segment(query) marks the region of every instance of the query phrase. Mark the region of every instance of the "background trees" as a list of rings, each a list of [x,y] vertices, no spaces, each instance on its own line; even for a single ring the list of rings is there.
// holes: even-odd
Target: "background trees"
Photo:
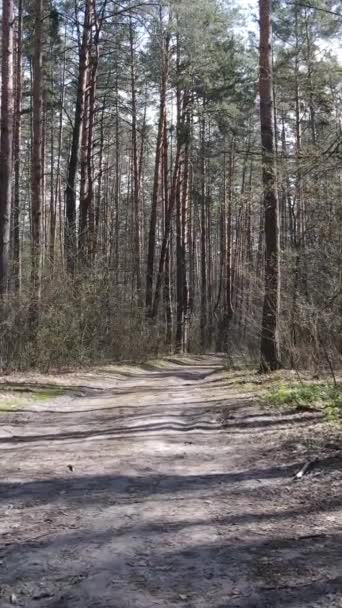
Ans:
[[[341,71],[336,43],[342,22],[334,0],[314,0],[307,5],[273,1],[273,86],[268,82],[274,108],[272,170],[266,170],[270,152],[260,134],[258,80],[258,47],[252,34],[248,42],[237,4],[215,0],[146,2],[99,0],[71,3],[67,0],[20,0],[12,7],[10,0],[3,0],[1,169],[0,175],[2,320],[0,337],[3,365],[52,365],[117,357],[133,357],[164,350],[224,350],[232,355],[259,356],[264,298],[264,260],[269,260],[268,205],[264,216],[262,170],[266,195],[271,195],[265,179],[271,175],[275,200],[278,196],[280,238],[279,259],[282,294],[278,320],[282,362],[295,365],[340,357],[342,186],[340,176],[341,102]],[[26,327],[34,315],[35,336]],[[272,359],[280,360],[276,342]],[[272,300],[270,312],[278,308]]]

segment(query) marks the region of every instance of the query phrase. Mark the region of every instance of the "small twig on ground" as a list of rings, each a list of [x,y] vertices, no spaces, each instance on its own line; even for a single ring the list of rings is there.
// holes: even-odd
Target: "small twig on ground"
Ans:
[[[306,474],[310,472],[315,465],[320,460],[316,456],[313,460],[307,461],[299,471],[294,475],[293,480],[294,481],[296,481],[302,479]]]

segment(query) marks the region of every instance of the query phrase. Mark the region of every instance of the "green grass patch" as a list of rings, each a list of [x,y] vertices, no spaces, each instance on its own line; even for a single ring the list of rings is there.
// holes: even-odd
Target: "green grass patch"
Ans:
[[[43,402],[52,400],[65,394],[65,389],[58,387],[40,387],[29,389],[24,386],[2,385],[0,388],[0,414],[19,409],[24,408],[33,402]]]
[[[57,397],[65,394],[66,388],[59,386],[50,386],[34,384],[15,384],[9,383],[7,384],[0,384],[0,394],[13,395],[19,397],[25,397],[41,399],[45,399]]]
[[[319,408],[323,410],[328,418],[333,420],[342,419],[342,386],[334,386],[326,384],[311,383],[299,384],[280,383],[267,390],[264,395],[264,400],[268,405],[278,407],[288,406],[298,408]]]
[[[66,391],[61,388],[57,387],[56,388],[40,389],[38,389],[29,394],[29,396],[32,400],[37,401],[48,401],[55,398],[63,396],[65,392]]]

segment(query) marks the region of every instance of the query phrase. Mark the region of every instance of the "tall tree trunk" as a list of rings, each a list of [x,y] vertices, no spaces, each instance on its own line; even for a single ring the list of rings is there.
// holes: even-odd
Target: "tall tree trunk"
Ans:
[[[119,248],[120,226],[120,184],[121,180],[120,167],[120,133],[119,124],[120,120],[119,113],[119,101],[118,97],[119,93],[118,80],[118,75],[117,73],[115,84],[115,182],[114,205],[115,226],[114,235],[115,242],[114,247],[114,268],[115,284],[118,285],[119,281]],[[118,71],[118,66],[115,67]]]
[[[88,143],[89,119],[89,71],[87,68],[86,77],[85,94],[82,119],[80,149],[80,171],[79,194],[79,218],[78,241],[78,251],[80,260],[84,263],[86,256],[87,231],[88,209],[88,199],[87,195],[88,189],[88,178],[87,165]]]
[[[46,248],[48,245],[48,261],[50,269],[53,270],[53,264],[54,244],[55,238],[56,216],[56,210],[54,194],[55,176],[55,134],[54,115],[53,111],[50,111],[51,130],[50,133],[50,186],[49,209],[49,238],[47,239]],[[50,74],[50,81],[52,87],[53,85],[53,81]]]
[[[150,314],[151,310],[153,293],[154,263],[156,240],[156,230],[157,220],[158,200],[161,188],[161,173],[160,169],[161,165],[163,149],[163,131],[167,128],[165,123],[166,105],[166,99],[168,72],[169,54],[169,37],[163,36],[162,45],[162,69],[160,87],[160,100],[158,129],[156,147],[153,190],[152,198],[150,222],[148,246],[147,271],[146,274],[146,298],[145,302],[147,314]],[[162,28],[162,15],[160,18]]]
[[[184,160],[182,156],[182,161],[177,179],[175,196],[176,200],[176,327],[175,346],[176,352],[181,352],[182,348],[183,316],[183,255],[182,232],[181,186],[181,182],[183,178],[184,166]],[[179,35],[177,32],[176,59],[177,78],[176,95],[177,119],[178,129],[177,138],[184,141],[184,121],[181,115],[181,99],[180,78],[181,74],[180,67],[180,50]]]
[[[43,96],[42,105],[42,149],[41,153],[42,165],[41,170],[42,178],[42,184],[41,191],[42,189],[41,212],[41,242],[40,246],[41,256],[41,268],[43,269],[45,265],[47,241],[47,223],[48,217],[46,205],[46,167],[45,162],[46,158],[47,138],[47,87],[44,87],[42,92]]]
[[[63,134],[63,108],[64,104],[65,88],[64,84],[65,80],[66,55],[64,52],[63,62],[61,72],[61,76],[60,109],[58,123],[57,152],[57,159],[55,175],[55,181],[52,180],[52,185],[50,205],[50,224],[49,247],[49,258],[52,269],[54,268],[55,248],[56,235],[57,213],[58,193],[59,193],[61,177],[60,172],[62,148]],[[53,119],[53,111],[52,113],[52,121]]]
[[[176,325],[175,348],[176,352],[182,352],[183,344],[183,264],[183,254],[182,231],[181,193],[181,180],[183,177],[183,171],[180,171],[178,175],[176,190],[176,305]]]
[[[214,309],[214,314],[219,308],[221,304],[222,308],[222,312],[220,310],[218,317],[217,329],[216,346],[217,351],[221,351],[223,348],[226,340],[225,335],[225,279],[226,257],[226,248],[227,244],[226,233],[227,197],[227,187],[226,189],[227,176],[226,143],[226,139],[224,136],[223,147],[223,185],[220,198],[219,229],[219,249],[220,253],[219,257],[218,278],[218,290],[216,303]],[[223,295],[223,308],[221,302]]]
[[[129,29],[130,49],[131,88],[132,114],[132,163],[133,181],[132,185],[133,203],[134,233],[134,269],[138,300],[141,305],[142,295],[141,261],[142,251],[141,217],[141,206],[139,182],[138,148],[137,129],[137,110],[136,87],[135,49],[134,48],[134,33],[132,19],[130,19]]]
[[[15,102],[15,106],[14,117],[15,115],[13,146],[14,174],[13,208],[12,215],[12,241],[13,247],[12,260],[13,286],[16,291],[20,291],[20,176],[21,164],[20,160],[21,122],[21,108],[22,86],[22,0],[19,0],[18,5],[17,28],[16,57],[15,63],[16,67]]]
[[[11,196],[12,160],[13,130],[13,111],[14,107],[13,88],[13,31],[14,27],[13,8],[13,0],[3,0],[2,11],[2,57],[1,80],[1,122],[0,145],[0,296],[3,296],[7,290],[8,284],[9,262],[10,230]]]
[[[87,184],[88,188],[87,195],[88,221],[89,226],[88,253],[90,261],[94,261],[95,253],[95,212],[94,189],[94,160],[93,156],[96,102],[96,96],[97,74],[99,58],[99,41],[103,15],[98,19],[97,13],[96,0],[92,0],[92,25],[94,30],[94,35],[92,41],[92,47],[90,51],[90,62],[89,75],[90,79],[89,102],[89,119],[87,149]]]
[[[32,91],[32,132],[33,136],[32,147],[31,195],[32,215],[32,255],[31,288],[32,299],[31,306],[31,320],[35,329],[38,321],[38,309],[40,293],[41,249],[41,215],[42,211],[43,159],[42,155],[43,147],[43,96],[42,77],[43,73],[42,56],[43,9],[43,0],[35,0],[34,5],[34,43],[32,63],[33,76]]]
[[[205,117],[203,116],[201,123],[201,256],[200,260],[201,272],[201,308],[200,321],[201,343],[203,351],[205,351],[207,347],[207,243],[206,228],[207,224],[206,203],[206,178],[205,147]],[[203,101],[203,114],[205,105]]]
[[[310,19],[307,8],[305,8],[305,32],[307,72],[307,80],[309,96],[309,101],[308,105],[309,111],[309,120],[311,132],[312,143],[315,147],[317,141],[316,132],[316,116],[314,94],[314,86],[313,63],[314,60],[312,43],[311,38],[311,30],[309,21]],[[298,17],[297,8],[296,8],[296,21]]]
[[[94,258],[95,254],[95,240],[96,236],[95,215],[94,186],[94,161],[93,157],[94,139],[97,73],[99,57],[99,42],[103,16],[103,9],[99,19],[97,13],[96,0],[90,0],[91,4],[90,8],[88,46],[86,54],[85,96],[83,114],[81,144],[81,178],[80,201],[79,234],[79,248],[81,256],[84,260],[86,256],[91,262]]]
[[[231,322],[233,315],[232,290],[232,196],[233,190],[234,148],[234,142],[232,141],[229,153],[228,166],[228,176],[226,165],[224,173],[226,177],[224,185],[224,223],[223,232],[225,240],[223,248],[224,256],[224,309],[222,338],[224,350],[228,352],[230,343],[229,340],[229,331]],[[243,184],[245,179],[243,174]],[[227,164],[225,158],[225,165]]]
[[[83,118],[87,69],[90,29],[89,25],[90,19],[91,0],[86,0],[85,7],[85,13],[83,27],[83,32],[79,55],[79,68],[74,121],[70,157],[68,167],[65,204],[66,204],[65,231],[65,252],[68,272],[73,272],[75,267],[76,247],[76,181],[79,157],[80,145],[81,127]]]
[[[165,261],[164,286],[163,295],[165,311],[166,331],[166,344],[170,347],[172,343],[172,305],[171,296],[170,273],[170,242],[168,242]],[[166,212],[168,208],[169,192],[169,185],[168,180],[169,176],[168,165],[168,142],[167,119],[166,112],[164,118],[162,145],[162,156],[161,160],[162,166],[162,178],[163,206],[164,223],[166,216]]]
[[[261,362],[260,367],[261,371],[275,370],[280,367],[280,355],[278,329],[280,296],[279,239],[279,217],[276,180],[272,91],[272,38],[271,15],[271,0],[259,0],[260,18],[260,77],[259,81],[261,138],[262,148],[262,174],[265,217],[265,287],[261,334]]]
[[[166,256],[168,248],[173,212],[176,200],[177,184],[180,167],[181,145],[180,138],[178,138],[172,181],[168,203],[168,206],[165,213],[165,224],[158,269],[152,312],[152,318],[156,317],[158,313],[161,291],[162,281]]]
[[[190,242],[188,238],[189,233],[188,229],[189,219],[189,191],[190,139],[190,129],[191,125],[190,110],[186,109],[186,119],[184,123],[185,132],[184,135],[185,142],[184,159],[181,189],[181,257],[181,297],[182,319],[182,329],[181,333],[182,347],[183,352],[187,350],[188,340],[189,316],[189,275],[188,271],[190,266],[189,253],[188,249]]]
[[[302,202],[302,182],[300,158],[301,152],[301,129],[300,106],[300,101],[299,78],[300,78],[299,61],[300,45],[298,31],[298,8],[295,6],[295,29],[296,45],[295,49],[296,53],[295,58],[295,116],[296,150],[296,176],[295,189],[297,213],[293,228],[292,241],[295,253],[292,294],[292,300],[290,314],[290,324],[291,344],[290,361],[291,367],[295,366],[295,351],[297,340],[297,308],[298,290],[300,282],[300,267],[301,251],[304,245],[303,217],[304,213]]]
[[[104,256],[106,253],[106,229],[108,221],[107,218],[107,190],[103,189],[104,165],[103,157],[104,155],[104,117],[106,105],[106,94],[103,99],[103,107],[101,112],[100,123],[99,159],[98,167],[97,190],[96,196],[95,219],[94,248],[94,256],[99,248]],[[103,231],[101,236],[100,229],[100,225],[102,225]]]

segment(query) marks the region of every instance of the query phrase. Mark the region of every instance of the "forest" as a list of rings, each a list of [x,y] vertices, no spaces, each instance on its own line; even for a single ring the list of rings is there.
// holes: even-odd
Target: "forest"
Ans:
[[[230,359],[252,360],[264,371],[285,367],[317,369],[336,365],[341,355],[342,208],[341,157],[341,4],[336,0],[263,2],[260,8],[228,0],[167,1],[109,0],[2,0],[0,216],[1,365],[3,369],[48,368],[113,360],[128,360],[174,352],[225,352]]]

